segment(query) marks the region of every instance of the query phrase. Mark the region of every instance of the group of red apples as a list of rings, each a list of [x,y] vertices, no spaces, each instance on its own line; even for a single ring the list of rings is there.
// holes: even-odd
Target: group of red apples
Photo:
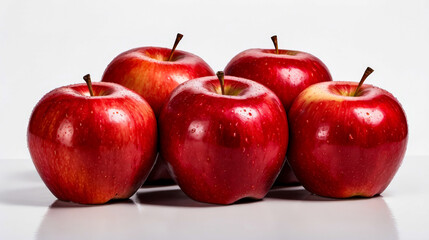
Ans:
[[[284,185],[300,183],[310,192],[324,197],[347,198],[356,196],[371,197],[381,193],[389,184],[399,167],[405,154],[408,136],[406,116],[399,102],[388,91],[362,83],[372,71],[369,67],[360,82],[333,82],[327,67],[317,58],[305,52],[278,49],[276,36],[272,37],[275,49],[250,49],[242,52],[233,58],[222,72],[215,73],[200,57],[187,52],[175,49],[183,35],[178,34],[173,48],[143,47],[129,50],[117,56],[108,66],[100,82],[92,83],[89,74],[84,77],[87,84],[77,84],[58,88],[45,95],[34,108],[28,127],[28,145],[35,167],[48,188],[58,199],[85,204],[102,204],[114,199],[126,199],[132,196],[146,180],[155,183],[173,178],[187,195],[197,201],[219,204],[230,204],[244,198],[262,199],[274,183]]]

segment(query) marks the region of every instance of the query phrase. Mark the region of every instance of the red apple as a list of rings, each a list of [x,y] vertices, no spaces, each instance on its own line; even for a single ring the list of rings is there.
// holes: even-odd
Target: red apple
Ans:
[[[207,77],[191,80],[180,85],[175,89],[161,112],[159,120],[160,142],[160,153],[166,160],[179,186],[188,196],[197,201],[220,204],[230,204],[245,197],[260,199],[264,197],[274,182],[284,162],[288,139],[288,126],[285,112],[279,99],[273,92],[256,82],[241,78],[226,76],[223,86],[216,77]],[[220,73],[218,78],[223,79]]]
[[[113,199],[126,199],[133,195],[142,184],[148,175],[155,161],[157,136],[157,125],[155,115],[147,102],[137,94],[117,84],[111,83],[94,83],[93,91],[89,91],[87,86],[83,84],[72,85],[58,88],[45,95],[35,107],[31,116],[28,128],[28,147],[35,166],[42,179],[53,194],[60,200],[86,204],[101,204]],[[92,97],[89,92],[94,92]]]
[[[172,90],[180,84],[188,80],[201,77],[215,75],[213,71],[207,63],[199,57],[193,54],[184,51],[174,50],[182,37],[179,33],[172,49],[157,47],[142,47],[129,50],[120,54],[111,61],[104,73],[102,79],[103,82],[114,82],[122,85],[136,92],[146,99],[154,111],[156,116],[158,116],[161,108],[168,98]]]
[[[332,81],[331,76],[326,66],[316,57],[308,53],[297,51],[278,49],[277,40],[277,36],[272,37],[275,49],[249,49],[242,52],[235,56],[228,64],[225,69],[225,74],[250,79],[258,82],[264,85],[273,91],[280,99],[287,112],[293,101],[299,93],[309,86],[315,83],[327,81]],[[291,184],[298,183],[287,162],[277,180],[278,184]]]
[[[298,51],[278,49],[277,41],[277,37],[273,35],[272,39],[276,49],[249,49],[242,52],[237,55],[229,62],[225,68],[225,74],[250,79],[258,82],[264,85],[273,91],[280,99],[287,112],[293,101],[299,93],[309,86],[315,83],[327,81],[332,81],[331,76],[326,66],[317,58],[309,53]]]
[[[172,49],[157,47],[143,47],[132,49],[122,53],[112,60],[104,72],[102,79],[103,82],[114,82],[122,85],[136,92],[146,99],[154,111],[157,117],[161,108],[168,98],[172,90],[180,84],[188,80],[200,77],[215,75],[213,71],[207,63],[199,57],[193,54],[183,51],[175,50],[175,49],[183,35],[178,34],[174,45]],[[157,163],[147,181],[166,180],[171,179],[162,160],[158,158]]]
[[[356,83],[350,82],[326,82],[313,85],[302,92],[296,99],[289,111],[290,137],[290,144],[287,155],[290,164],[299,180],[307,190],[321,196],[340,198],[346,198],[356,196],[371,197],[384,191],[396,173],[402,161],[406,150],[408,135],[408,130],[406,116],[399,102],[388,91],[369,85],[362,84],[366,77],[371,72],[370,68],[364,76],[358,88]]]

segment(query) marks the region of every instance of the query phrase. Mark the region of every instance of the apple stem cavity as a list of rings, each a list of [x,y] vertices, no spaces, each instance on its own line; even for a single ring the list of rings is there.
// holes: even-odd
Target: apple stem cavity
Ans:
[[[367,67],[357,87],[353,95],[353,96],[357,96],[358,93],[360,88],[363,84],[366,79],[374,70],[372,68],[368,67]]]
[[[271,37],[271,39],[275,47],[275,53],[278,54],[278,46],[277,35],[275,35]]]
[[[220,82],[221,87],[221,91],[222,95],[225,95],[224,86],[224,72],[222,71],[218,71],[216,74]]]
[[[90,74],[85,74],[87,75],[83,76],[83,78],[87,84],[90,94],[90,96],[94,96],[92,85]]]
[[[178,32],[172,49],[171,50],[168,60],[169,61],[171,61],[175,50],[177,46],[183,37],[183,35],[179,33]]]

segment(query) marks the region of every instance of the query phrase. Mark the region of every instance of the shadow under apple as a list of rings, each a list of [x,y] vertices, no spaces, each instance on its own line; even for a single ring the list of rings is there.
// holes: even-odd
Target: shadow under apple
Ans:
[[[288,187],[278,187],[271,189],[268,193],[265,198],[270,198],[286,200],[290,200],[313,201],[346,201],[363,200],[367,200],[371,198],[359,197],[355,197],[346,199],[332,198],[324,197],[313,194],[306,190],[301,186],[290,186]]]
[[[209,204],[195,201],[190,198],[182,191],[176,187],[156,187],[150,188],[142,189],[136,194],[138,201],[143,204],[157,205],[161,206],[176,207],[216,207],[221,205]]]

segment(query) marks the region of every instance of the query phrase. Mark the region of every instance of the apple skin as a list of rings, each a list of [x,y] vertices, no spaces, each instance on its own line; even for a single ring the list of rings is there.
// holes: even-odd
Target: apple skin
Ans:
[[[319,82],[332,81],[332,77],[324,63],[314,56],[305,52],[279,49],[278,54],[276,54],[274,49],[248,49],[235,56],[227,65],[224,71],[226,75],[241,77],[256,81],[264,85],[273,91],[280,99],[287,112],[293,101],[299,93],[309,86]],[[298,181],[294,175],[287,162],[284,167],[275,184],[286,185],[291,185],[298,184]]]
[[[265,196],[277,177],[284,163],[288,140],[288,125],[285,111],[278,97],[271,91],[262,85],[247,79],[225,76],[225,95],[221,95],[219,80],[215,77],[207,77],[191,80],[180,85],[174,90],[159,116],[160,146],[160,153],[166,160],[172,175],[182,190],[190,197],[196,201],[219,204],[231,204],[243,198],[261,199]]]
[[[183,51],[175,50],[172,61],[167,61],[170,53],[171,49],[158,47],[142,47],[129,50],[120,54],[112,60],[106,69],[102,78],[102,82],[114,82],[122,85],[140,94],[150,105],[158,117],[161,108],[168,98],[172,90],[185,81],[196,78],[207,76],[214,76],[214,72],[206,62],[196,55]]]
[[[102,79],[103,82],[112,82],[120,84],[140,94],[150,105],[154,111],[156,116],[158,117],[160,109],[167,100],[172,90],[178,86],[179,84],[191,79],[208,76],[213,76],[214,72],[206,62],[199,57],[186,51],[175,50],[172,61],[167,61],[172,49],[157,47],[140,47],[123,52],[113,59],[104,72]],[[168,173],[165,161],[158,156],[155,166],[148,178],[147,182],[153,184],[171,182],[171,178]]]
[[[308,191],[321,196],[336,198],[347,198],[356,196],[369,197],[382,193],[391,181],[400,166],[406,151],[408,136],[408,128],[405,114],[399,102],[389,92],[371,85],[363,84],[357,97],[350,96],[357,87],[357,83],[349,82],[325,82],[310,86],[299,95],[289,110],[290,142],[287,157],[292,168],[301,183]]]
[[[250,79],[256,81],[264,85],[273,91],[280,99],[287,112],[293,101],[299,93],[309,86],[319,82],[332,81],[332,78],[326,66],[316,57],[308,53],[297,51],[279,49],[279,54],[276,54],[274,49],[248,49],[235,56],[227,65],[224,70],[225,74]]]
[[[29,123],[27,137],[29,150],[35,166],[42,179],[53,194],[60,200],[86,204],[101,204],[113,199],[126,199],[133,195],[145,180],[154,164],[157,147],[157,125],[155,115],[147,102],[137,94],[117,84],[111,83],[93,83],[94,96],[90,96],[86,84],[78,84],[58,88],[45,95],[38,103],[32,113]]]

